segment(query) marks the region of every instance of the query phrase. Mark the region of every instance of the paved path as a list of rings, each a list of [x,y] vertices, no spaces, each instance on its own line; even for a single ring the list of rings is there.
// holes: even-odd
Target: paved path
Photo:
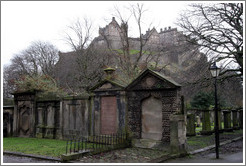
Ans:
[[[243,152],[236,152],[238,153],[228,154],[220,154],[220,158],[216,160],[215,153],[210,153],[206,155],[200,156],[194,155],[196,156],[181,158],[175,159],[164,162],[167,163],[243,163]]]
[[[167,163],[243,163],[243,141],[241,140],[234,142],[220,147],[219,150],[219,159],[216,159],[216,157],[215,150],[213,149],[205,152],[190,156],[182,158],[178,158],[166,161],[164,162]]]
[[[55,161],[46,160],[34,159],[36,158],[23,157],[11,155],[3,155],[3,163],[58,163]]]

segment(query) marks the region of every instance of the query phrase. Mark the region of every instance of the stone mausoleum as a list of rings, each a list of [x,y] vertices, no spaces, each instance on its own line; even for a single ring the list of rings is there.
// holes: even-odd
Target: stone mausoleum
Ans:
[[[19,93],[14,93],[15,103],[13,113],[13,136],[64,139],[79,135],[82,136],[111,134],[123,131],[127,131],[132,139],[133,146],[151,148],[163,146],[164,147],[174,146],[178,152],[186,147],[186,138],[185,115],[181,113],[181,107],[180,92],[181,86],[170,78],[164,76],[159,73],[149,69],[144,70],[139,76],[128,85],[124,84],[114,76],[114,69],[108,68],[104,70],[107,73],[106,78],[91,89],[91,94],[87,96],[75,96],[59,99],[55,97],[50,99],[37,97],[39,92],[35,91]]]
[[[142,146],[146,147],[146,142],[148,147],[155,146],[161,144],[170,144],[170,116],[174,114],[180,114],[181,106],[180,96],[180,92],[181,86],[170,78],[164,76],[154,71],[147,69],[137,78],[130,84],[126,87],[128,103],[128,126],[133,135],[133,139],[135,140],[135,145]]]

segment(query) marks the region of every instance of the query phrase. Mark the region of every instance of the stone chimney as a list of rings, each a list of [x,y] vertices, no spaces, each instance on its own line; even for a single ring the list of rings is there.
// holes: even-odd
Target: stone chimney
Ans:
[[[162,30],[164,29],[160,28],[160,32],[164,31]]]
[[[115,69],[110,67],[109,67],[105,69],[104,70],[105,74],[106,72],[106,79],[112,79],[114,75]]]
[[[171,27],[171,26],[169,26],[168,28],[170,31]]]
[[[112,17],[112,21],[115,21],[115,17]]]

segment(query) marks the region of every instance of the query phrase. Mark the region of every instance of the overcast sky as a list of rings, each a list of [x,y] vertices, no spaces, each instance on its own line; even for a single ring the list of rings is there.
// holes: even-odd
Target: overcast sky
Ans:
[[[69,25],[77,18],[81,18],[85,17],[89,18],[93,21],[94,33],[95,38],[98,34],[98,28],[107,25],[111,20],[114,13],[114,6],[129,6],[129,4],[143,3],[148,10],[144,15],[144,20],[143,24],[147,26],[151,23],[158,31],[162,28],[170,26],[175,27],[174,23],[180,11],[185,9],[187,2],[177,1],[142,1],[138,2],[136,1],[132,2],[128,1],[75,1],[71,2],[67,1],[26,1],[22,2],[16,1],[1,1],[1,61],[2,65],[9,64],[9,61],[14,55],[28,47],[32,41],[40,40],[49,42],[56,46],[62,52],[70,51],[69,46],[65,43],[64,38],[65,37],[64,33]],[[136,26],[130,26],[130,34],[134,34]],[[120,21],[116,17],[116,21]]]

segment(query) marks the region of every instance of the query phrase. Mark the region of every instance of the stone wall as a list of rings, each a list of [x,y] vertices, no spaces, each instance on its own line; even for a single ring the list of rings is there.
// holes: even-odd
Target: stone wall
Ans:
[[[131,132],[133,139],[149,139],[159,141],[164,144],[166,143],[169,144],[170,142],[170,115],[174,114],[181,113],[181,100],[180,92],[181,86],[174,81],[149,69],[147,69],[136,79],[127,87],[128,110],[127,114],[128,124],[129,131]],[[158,124],[156,124],[152,121],[158,121]],[[152,116],[156,113],[157,115]],[[149,119],[150,115],[152,117]]]
[[[8,137],[13,135],[13,118],[14,106],[3,106],[3,135],[4,137]]]
[[[14,94],[15,96],[15,101],[13,117],[13,134],[14,136],[31,137],[35,137],[36,130],[35,125],[36,127],[36,110],[36,98],[35,96],[36,92],[25,92],[23,93],[18,93]]]
[[[60,131],[60,117],[59,119],[60,111],[60,101],[58,100],[50,100],[48,101],[37,101],[36,106],[36,118],[35,116],[36,122],[36,137],[41,138],[62,138]]]
[[[174,90],[164,90],[160,91],[145,91],[129,92],[127,96],[128,96],[128,124],[132,133],[134,138],[139,139],[141,139],[142,135],[142,122],[141,117],[142,119],[142,114],[141,105],[143,100],[148,98],[152,96],[160,100],[162,104],[162,135],[161,140],[164,142],[170,142],[170,120],[169,122],[170,115],[176,113],[180,107],[180,104],[178,100],[178,92]]]
[[[65,99],[45,99],[37,98],[35,93],[29,93],[25,92],[23,93],[15,93],[15,104],[13,114],[13,136],[28,137],[48,138],[59,139],[64,139],[68,137],[79,135],[87,136],[89,133],[90,105],[90,101],[88,97],[72,97]]]
[[[115,125],[117,126],[111,126],[116,128],[116,132],[121,131],[122,131],[125,129],[126,117],[125,113],[126,107],[126,103],[125,92],[123,91],[118,90],[114,91],[115,90],[112,91],[96,91],[94,92],[95,94],[92,99],[92,103],[91,122],[91,133],[98,135],[102,133],[102,118],[101,120],[102,114],[102,109],[103,111],[102,104],[102,98],[107,97],[115,98],[116,105],[115,108],[111,108],[116,110]]]
[[[140,139],[153,140],[161,144],[170,144],[170,135],[171,131],[170,120],[170,116],[174,114],[181,114],[181,103],[180,92],[181,86],[170,78],[162,75],[150,69],[146,69],[130,84],[127,87],[109,79],[112,75],[101,82],[94,87],[91,95],[81,97],[73,96],[61,99],[55,98],[44,99],[38,98],[36,93],[21,93],[15,94],[14,127],[16,136],[45,138],[62,139],[81,136],[113,134],[123,131],[127,128],[133,139]],[[183,130],[183,126],[182,128],[178,130]]]
[[[61,114],[62,112],[61,119],[61,128],[63,137],[66,138],[72,135],[77,135],[88,136],[89,132],[89,125],[90,119],[89,121],[90,107],[90,101],[87,99],[89,98],[77,98],[73,99],[68,99],[61,101]]]

